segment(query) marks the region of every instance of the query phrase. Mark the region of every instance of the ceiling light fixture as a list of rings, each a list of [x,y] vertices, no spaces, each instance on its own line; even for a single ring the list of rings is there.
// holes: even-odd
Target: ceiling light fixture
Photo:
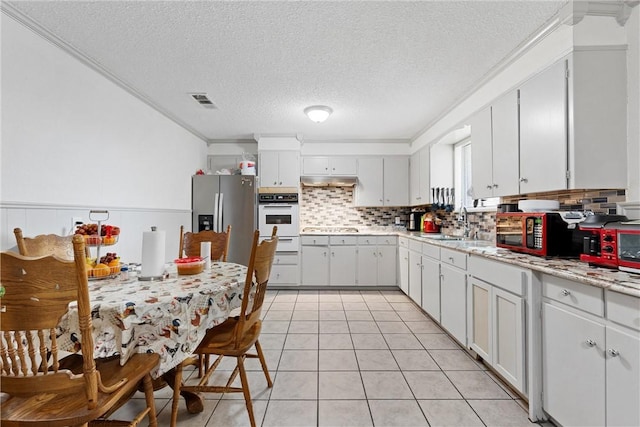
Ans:
[[[304,109],[304,113],[313,121],[317,123],[321,123],[325,121],[329,117],[333,111],[330,107],[326,106],[318,105],[310,106]]]

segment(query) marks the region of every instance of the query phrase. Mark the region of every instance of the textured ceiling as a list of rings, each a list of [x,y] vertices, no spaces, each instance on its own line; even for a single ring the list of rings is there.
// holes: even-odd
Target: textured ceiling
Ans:
[[[305,140],[368,139],[412,139],[454,104],[497,64],[548,21],[567,0],[557,1],[344,1],[340,2],[308,1],[203,1],[41,1],[8,2],[13,7],[125,83],[186,127],[209,140],[247,139],[256,134],[302,134]],[[333,107],[334,114],[323,124],[312,123],[303,113],[305,106],[323,104]],[[187,95],[193,92],[206,92],[219,109],[203,109]]]

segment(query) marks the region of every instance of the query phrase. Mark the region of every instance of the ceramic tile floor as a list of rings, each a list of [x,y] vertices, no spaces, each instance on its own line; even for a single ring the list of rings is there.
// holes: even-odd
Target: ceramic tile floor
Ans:
[[[263,311],[264,324],[260,339],[274,384],[269,390],[257,359],[247,361],[248,373],[257,425],[265,426],[530,426],[523,401],[480,363],[475,361],[400,291],[300,291],[282,290],[268,292]],[[248,426],[249,422],[242,394],[216,394],[206,393],[205,410],[199,414],[188,414],[181,400],[177,426]],[[155,393],[160,426],[168,426],[171,412],[171,389],[166,388]],[[214,380],[225,382],[236,361],[227,358],[219,367]],[[126,411],[141,404],[141,393],[120,410]],[[184,372],[194,381],[194,371],[190,368]]]

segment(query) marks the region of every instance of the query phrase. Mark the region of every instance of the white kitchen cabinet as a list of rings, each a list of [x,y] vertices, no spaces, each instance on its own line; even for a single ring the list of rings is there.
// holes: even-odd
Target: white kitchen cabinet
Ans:
[[[387,157],[368,157],[358,159],[358,184],[356,185],[355,200],[355,206],[406,206],[409,202],[409,160],[407,156],[389,156]]]
[[[469,284],[468,289],[467,304],[467,336],[469,348],[473,350],[519,391],[527,395],[525,343],[526,332],[525,317],[525,287],[530,273],[514,266],[472,255],[468,259]]]
[[[543,310],[543,409],[560,424],[566,426],[605,426],[605,366],[604,359],[605,327],[599,323],[544,302]]]
[[[420,252],[411,250],[409,253],[409,296],[416,304],[421,305],[422,301],[422,256]]]
[[[440,142],[429,147],[430,154],[429,155],[430,160],[429,173],[429,183],[430,187],[441,188],[450,188],[454,187],[454,145]]]
[[[471,120],[472,166],[472,180],[475,198],[485,198],[519,194],[519,150],[518,95],[518,91],[512,91],[497,100],[490,106],[476,114]]]
[[[398,239],[398,281],[400,289],[406,294],[408,295],[409,291],[409,248],[408,250],[409,240],[406,238],[402,237]]]
[[[520,88],[520,194],[526,193],[567,189],[597,188],[625,188],[627,184],[626,91],[626,58],[624,49],[616,46],[608,48],[583,48],[572,53],[524,83]]]
[[[429,197],[430,181],[430,151],[429,147],[426,147],[411,155],[409,165],[410,173],[409,184],[410,196],[409,198],[411,206],[425,205],[431,202]]]
[[[393,236],[358,236],[357,267],[357,284],[363,286],[393,286],[397,285],[397,239]]]
[[[327,285],[329,282],[329,240],[328,236],[303,236],[301,248],[302,268],[302,274],[301,285]]]
[[[357,176],[357,161],[356,157],[350,156],[304,156],[302,160],[302,175],[307,175],[311,176],[316,175]]]
[[[269,285],[280,286],[298,286],[300,281],[299,270],[299,257],[297,252],[276,252],[273,263],[269,281]]]
[[[336,236],[330,236],[330,256],[329,267],[330,271],[329,282],[330,285],[343,285],[354,286],[356,282],[357,249],[355,237],[350,236],[346,237]]]
[[[261,151],[259,155],[260,170],[259,168],[260,184],[261,187],[298,187],[300,180],[300,160],[298,151]]]
[[[441,252],[440,275],[440,307],[441,325],[457,340],[464,346],[466,345],[466,263],[464,269],[455,266],[456,264],[461,265],[457,255],[453,255],[453,251],[442,248]],[[466,254],[456,253],[466,258]]]
[[[422,258],[422,298],[421,307],[435,320],[439,322],[441,321],[440,310],[440,301],[441,297],[440,292],[440,264],[438,260],[428,256],[423,253]]]
[[[542,315],[543,408],[554,420],[563,425],[625,426],[640,425],[640,410],[638,406],[640,397],[640,298],[609,291],[602,293],[603,289],[543,274],[542,280],[544,297]]]

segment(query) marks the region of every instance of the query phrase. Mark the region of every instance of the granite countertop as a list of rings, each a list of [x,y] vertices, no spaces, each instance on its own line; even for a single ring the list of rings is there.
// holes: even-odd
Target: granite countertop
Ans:
[[[629,273],[617,270],[599,267],[591,267],[586,263],[578,260],[556,259],[548,259],[515,252],[505,249],[496,247],[494,242],[478,240],[442,240],[426,237],[424,233],[407,231],[402,227],[357,227],[358,231],[344,232],[334,231],[308,232],[302,231],[301,235],[394,235],[413,239],[439,246],[477,255],[555,276],[633,296],[640,297],[640,274]]]

